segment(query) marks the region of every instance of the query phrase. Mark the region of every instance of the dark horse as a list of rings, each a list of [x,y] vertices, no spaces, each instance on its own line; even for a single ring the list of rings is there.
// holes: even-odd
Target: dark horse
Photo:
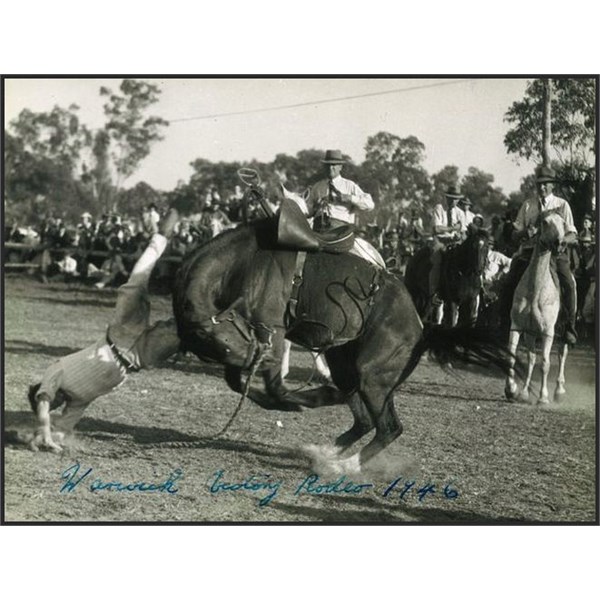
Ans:
[[[345,254],[307,253],[300,286],[293,286],[298,251],[278,248],[275,234],[277,215],[223,233],[185,259],[178,274],[174,294],[174,310],[183,349],[192,352],[202,359],[224,363],[226,381],[235,392],[242,392],[242,371],[257,371],[263,375],[266,395],[251,388],[249,397],[265,408],[284,410],[301,405],[311,407],[336,404],[348,404],[354,416],[353,426],[335,440],[336,453],[328,458],[327,468],[334,472],[356,472],[402,433],[402,426],[394,410],[393,393],[412,372],[426,350],[439,361],[460,360],[507,367],[506,350],[492,342],[483,332],[466,328],[424,330],[409,293],[399,279],[355,256]],[[287,392],[281,381],[280,362],[285,336],[292,341],[310,349],[323,350],[336,387],[325,386],[302,393]],[[361,451],[347,458],[341,458],[340,453],[374,429],[376,435]]]
[[[452,326],[461,325],[474,325],[477,319],[480,292],[482,287],[482,277],[487,263],[489,239],[489,234],[484,230],[473,228],[462,243],[451,246],[443,252],[440,272],[439,295],[444,304],[443,319],[445,323]],[[410,259],[406,270],[405,283],[414,301],[420,316],[424,318],[433,309],[430,305],[429,274],[431,267],[431,247],[423,247]],[[441,308],[432,320],[439,324],[442,320]]]

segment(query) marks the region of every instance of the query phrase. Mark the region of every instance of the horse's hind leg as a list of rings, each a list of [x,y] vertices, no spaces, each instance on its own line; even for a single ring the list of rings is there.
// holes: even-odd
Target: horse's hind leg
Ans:
[[[371,376],[363,375],[358,394],[370,416],[370,418],[376,429],[375,436],[363,449],[347,458],[340,458],[330,461],[329,468],[334,474],[357,474],[361,472],[361,467],[392,443],[402,432],[402,426],[396,414],[393,402],[393,385],[390,381],[386,382],[384,377]],[[344,442],[348,442],[360,433],[364,435],[360,425],[355,425],[357,429],[353,428],[344,434]],[[362,424],[362,416],[359,420]]]
[[[363,391],[361,391],[361,396],[369,409],[372,417],[375,423],[376,432],[374,438],[360,451],[360,464],[363,465],[378,454],[398,437],[401,435],[403,428],[394,408],[393,397],[393,389],[387,386],[387,394],[384,386],[373,386],[367,385]]]
[[[564,375],[566,361],[568,353],[568,344],[563,343],[559,350],[559,360],[557,381],[557,385],[554,396],[554,401],[557,402],[563,400],[566,393],[565,385],[565,373]]]
[[[348,404],[352,412],[354,418],[354,422],[351,428],[336,438],[335,445],[341,452],[351,446],[374,428],[374,421],[365,404],[359,394],[355,392],[348,400]]]

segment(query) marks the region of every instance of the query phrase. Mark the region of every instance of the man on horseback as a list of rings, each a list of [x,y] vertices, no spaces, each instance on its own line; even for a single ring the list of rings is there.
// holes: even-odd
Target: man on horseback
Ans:
[[[374,203],[370,194],[363,192],[359,186],[350,180],[341,177],[342,166],[346,163],[339,150],[327,150],[322,162],[326,176],[313,185],[310,190],[309,200],[312,204],[314,213],[314,227],[317,231],[347,223],[356,224],[356,210],[371,211],[374,207]]]
[[[431,259],[431,269],[429,275],[429,290],[432,306],[438,306],[442,303],[439,297],[440,272],[443,252],[450,244],[459,242],[464,228],[464,213],[458,205],[458,201],[464,198],[456,186],[450,186],[445,194],[445,202],[436,204],[433,213],[433,239]]]
[[[520,208],[513,225],[513,241],[520,243],[520,248],[513,258],[510,270],[505,280],[500,301],[500,312],[504,330],[509,328],[511,307],[515,290],[531,259],[537,239],[540,216],[545,211],[556,211],[564,220],[567,232],[563,247],[559,249],[555,261],[556,269],[561,290],[561,299],[566,316],[565,341],[569,344],[575,344],[577,340],[576,325],[576,283],[570,267],[566,246],[577,242],[577,231],[574,225],[571,208],[567,201],[552,194],[556,177],[553,169],[543,166],[537,169],[536,176],[537,197],[527,199]]]
[[[375,207],[371,195],[365,192],[354,182],[341,176],[342,167],[346,162],[339,150],[327,150],[323,161],[325,176],[311,187],[308,198],[309,210],[314,217],[313,228],[317,231],[322,231],[348,224],[356,225],[357,211],[371,211]],[[355,245],[353,251],[366,260],[385,268],[385,262],[376,249],[370,244],[361,238],[356,238]]]

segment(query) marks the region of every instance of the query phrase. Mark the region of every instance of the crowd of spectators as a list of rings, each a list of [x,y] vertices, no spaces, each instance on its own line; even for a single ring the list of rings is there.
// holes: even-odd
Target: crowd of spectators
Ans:
[[[83,281],[98,287],[116,287],[127,280],[130,271],[152,235],[156,231],[162,215],[158,206],[150,204],[137,216],[104,213],[96,220],[88,211],[82,214],[79,223],[65,223],[61,218],[48,217],[39,228],[13,226],[5,232],[5,240],[21,243],[31,248],[29,258],[33,258],[40,264],[40,277],[45,281],[56,278],[66,281]],[[216,188],[209,189],[199,203],[201,209],[180,221],[161,262],[156,269],[156,278],[167,278],[172,276],[181,257],[227,229],[237,226],[243,219],[242,190],[237,186],[233,192],[221,195]],[[422,213],[414,208],[397,214],[395,222],[382,227],[374,223],[366,225],[359,233],[379,250],[390,270],[402,276],[410,256],[432,240],[432,232],[424,225]],[[579,236],[579,244],[570,249],[572,270],[577,280],[580,309],[583,314],[586,295],[595,275],[595,225],[590,215],[585,218]],[[486,222],[481,215],[471,213],[471,227],[486,228],[490,237],[490,250],[510,258],[517,249],[512,238],[513,224],[517,209],[493,216]],[[248,219],[257,217],[258,206],[251,205],[247,207]]]
[[[69,281],[82,280],[100,287],[115,287],[126,281],[130,271],[154,232],[158,231],[158,224],[162,217],[160,208],[155,204],[150,204],[138,215],[122,215],[115,213],[105,213],[96,219],[88,211],[82,214],[78,223],[68,223],[61,218],[49,216],[38,227],[14,224],[6,229],[4,240],[23,245],[23,249],[12,249],[7,256],[7,263],[21,263],[32,261],[38,264],[40,277],[44,281],[55,279]],[[170,276],[179,259],[199,245],[203,244],[223,231],[236,226],[242,221],[242,190],[238,187],[222,199],[216,188],[209,189],[200,203],[201,209],[180,221],[161,262],[156,270],[158,278]],[[253,219],[256,207],[250,206],[248,217]]]

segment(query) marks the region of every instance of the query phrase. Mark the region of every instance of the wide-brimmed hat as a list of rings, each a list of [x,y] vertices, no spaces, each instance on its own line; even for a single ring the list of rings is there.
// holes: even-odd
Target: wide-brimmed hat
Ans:
[[[546,166],[541,166],[536,169],[536,183],[556,182],[556,175],[555,171],[551,168]]]
[[[465,198],[464,197],[455,185],[450,185],[445,193],[446,198],[447,197],[461,199]]]
[[[340,150],[327,150],[324,158],[321,162],[325,164],[329,164],[333,165],[340,164],[345,164],[345,161]]]
[[[473,204],[471,200],[467,197],[461,197],[460,199],[460,203],[465,205],[472,206]]]
[[[92,217],[91,213],[87,212],[84,212],[81,216],[81,218],[87,218],[91,219]]]

